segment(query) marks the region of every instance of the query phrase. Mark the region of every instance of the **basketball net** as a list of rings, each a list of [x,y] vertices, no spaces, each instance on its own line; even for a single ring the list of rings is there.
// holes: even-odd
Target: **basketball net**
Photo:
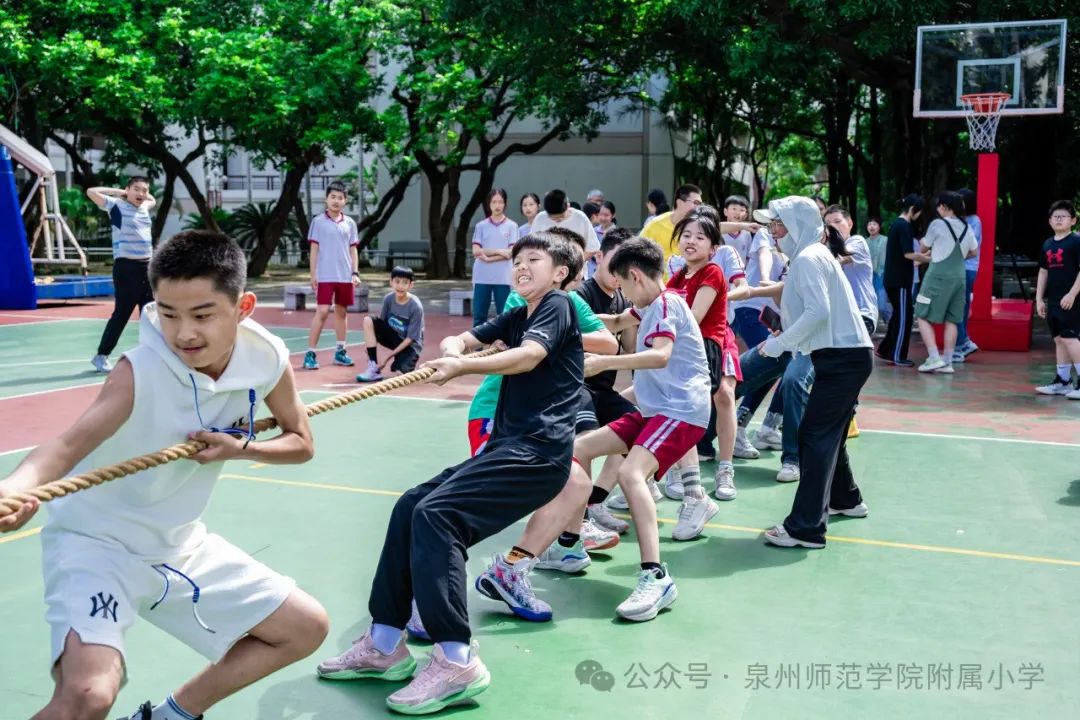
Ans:
[[[966,118],[969,130],[969,143],[972,150],[984,152],[993,152],[995,148],[995,140],[1002,109],[1011,96],[1007,93],[978,93],[963,95],[960,99],[966,109]]]

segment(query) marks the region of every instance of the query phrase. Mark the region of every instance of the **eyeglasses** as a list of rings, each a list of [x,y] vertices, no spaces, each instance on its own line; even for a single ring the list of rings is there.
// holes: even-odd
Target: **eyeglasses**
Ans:
[[[1052,215],[1050,219],[1060,221],[1064,221],[1073,220],[1072,216],[1066,215]]]

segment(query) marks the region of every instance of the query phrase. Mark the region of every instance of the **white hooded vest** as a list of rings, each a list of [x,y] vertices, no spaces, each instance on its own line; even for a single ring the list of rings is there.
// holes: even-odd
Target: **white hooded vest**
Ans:
[[[73,474],[115,463],[185,441],[189,433],[201,429],[195,403],[206,427],[230,427],[248,422],[250,389],[255,391],[256,410],[282,377],[290,358],[283,341],[249,318],[239,324],[234,350],[224,373],[216,380],[185,365],[163,338],[155,303],[150,303],[142,311],[138,346],[125,353],[134,373],[134,404],[128,421],[78,464]],[[161,562],[192,552],[202,541],[207,531],[201,520],[224,462],[201,464],[184,459],[138,473],[50,502],[46,529],[74,532],[118,545],[147,561]]]

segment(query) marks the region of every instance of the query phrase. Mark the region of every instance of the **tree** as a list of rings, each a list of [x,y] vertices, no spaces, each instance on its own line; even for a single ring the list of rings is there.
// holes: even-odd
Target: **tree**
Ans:
[[[78,137],[96,134],[155,165],[164,177],[162,206],[170,207],[175,180],[181,181],[208,226],[215,227],[209,205],[190,168],[208,150],[220,127],[195,101],[196,74],[192,72],[193,60],[190,39],[198,28],[231,23],[230,19],[252,4],[237,0],[193,0],[180,6],[161,0],[149,0],[134,6],[100,0],[12,0],[0,10],[0,30],[9,40],[0,51],[0,62],[11,70],[7,84],[15,91],[7,112],[30,130],[29,139],[41,149],[47,137],[63,148],[73,160],[76,180],[90,185],[96,176],[82,152]]]
[[[209,27],[193,32],[192,43],[196,51],[193,72],[199,76],[194,99],[210,116],[219,118],[230,130],[229,144],[241,146],[253,153],[256,162],[272,162],[285,171],[283,184],[260,241],[252,253],[248,272],[255,277],[263,273],[297,205],[303,179],[311,167],[324,163],[330,153],[344,154],[360,135],[370,144],[382,138],[379,117],[371,105],[380,82],[369,66],[382,2],[358,4],[341,0],[314,3],[298,0],[271,0],[260,2],[244,23],[228,28]]]
[[[433,276],[464,275],[469,222],[493,185],[497,171],[512,155],[536,153],[551,141],[573,133],[590,138],[605,119],[607,102],[640,94],[642,58],[637,43],[642,15],[638,4],[628,0],[598,3],[570,2],[544,5],[545,20],[522,31],[519,19],[537,14],[536,3],[520,0],[493,5],[472,0],[443,0],[426,4],[382,4],[384,29],[379,50],[383,63],[394,67],[388,94],[395,104],[384,115],[387,149],[397,159],[391,173],[400,192],[415,175],[422,174],[431,192],[427,220],[432,249]],[[542,132],[526,141],[506,142],[513,125],[529,117],[541,119]],[[580,20],[588,16],[610,22],[610,32],[603,37],[593,37],[591,27]],[[475,189],[466,199],[461,183],[465,173],[478,173]],[[447,240],[457,218],[454,265],[450,265]],[[364,235],[364,244],[371,240],[375,220]],[[567,59],[570,48],[574,59],[568,72]]]

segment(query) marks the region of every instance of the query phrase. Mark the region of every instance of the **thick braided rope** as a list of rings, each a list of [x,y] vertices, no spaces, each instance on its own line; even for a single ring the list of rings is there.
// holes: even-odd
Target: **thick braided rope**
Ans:
[[[208,446],[204,442],[188,441],[155,452],[139,456],[122,462],[44,484],[25,493],[16,494],[0,500],[0,518],[15,513],[25,502],[34,499],[45,502],[83,490],[148,469],[193,456]],[[391,392],[428,379],[437,372],[431,368],[424,368],[337,395],[306,406],[307,417],[312,417],[366,399]],[[257,419],[253,430],[258,433],[276,428],[278,424],[274,417]],[[495,347],[467,356],[473,358],[487,357],[500,351]]]

